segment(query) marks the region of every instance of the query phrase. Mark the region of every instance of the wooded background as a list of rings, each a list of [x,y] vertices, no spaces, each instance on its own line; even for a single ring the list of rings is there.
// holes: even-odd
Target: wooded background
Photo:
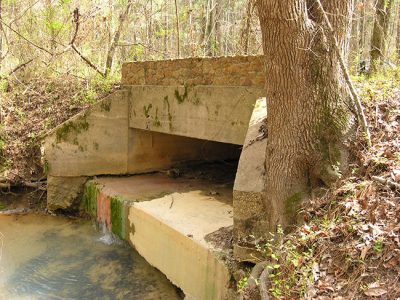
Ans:
[[[13,75],[17,72],[22,79],[31,76],[33,69],[36,73],[69,74],[86,78],[96,73],[104,77],[120,69],[121,63],[128,61],[155,60],[191,57],[249,55],[262,54],[261,34],[254,4],[255,0],[104,0],[87,1],[66,0],[0,0],[0,42],[1,76]],[[379,61],[385,61],[384,65],[394,64],[400,55],[400,0],[361,0],[356,2],[353,21],[350,63],[352,71],[358,71],[361,62],[378,61],[371,64],[372,68],[381,65]]]

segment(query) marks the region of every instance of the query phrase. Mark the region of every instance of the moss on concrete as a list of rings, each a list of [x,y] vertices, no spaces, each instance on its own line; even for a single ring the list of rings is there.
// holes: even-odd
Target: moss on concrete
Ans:
[[[124,202],[122,198],[118,196],[113,196],[115,197],[110,197],[110,213],[112,232],[116,235],[121,239],[124,240],[125,238],[125,228],[124,223],[125,225],[124,210]]]
[[[285,210],[284,212],[287,217],[295,216],[299,207],[300,203],[301,202],[303,198],[303,194],[300,192],[298,192],[287,198],[284,204]]]
[[[178,90],[175,90],[175,98],[176,98],[178,103],[181,104],[187,99],[188,95],[188,88],[186,85],[184,88],[184,93],[181,95]]]
[[[97,214],[97,198],[99,191],[97,185],[94,181],[90,181],[85,184],[83,197],[81,205],[81,211],[82,211],[92,217],[95,218]]]
[[[100,105],[101,111],[110,112],[111,108],[111,100],[103,100]]]
[[[143,109],[145,117],[148,118],[150,117],[150,111],[152,108],[152,104],[147,105],[149,106],[144,106]]]
[[[69,141],[68,140],[68,136],[73,133],[76,135],[80,134],[81,132],[86,131],[89,129],[89,124],[85,118],[81,118],[81,119],[66,122],[59,127],[56,131],[56,143],[65,142]],[[76,138],[73,139],[74,143],[77,142]]]

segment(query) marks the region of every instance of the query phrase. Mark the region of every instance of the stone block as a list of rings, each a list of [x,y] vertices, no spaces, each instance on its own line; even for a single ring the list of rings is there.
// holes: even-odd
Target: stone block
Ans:
[[[64,210],[73,210],[78,209],[81,198],[82,197],[83,187],[87,179],[86,177],[60,177],[48,176],[47,181],[47,208],[49,211]]]

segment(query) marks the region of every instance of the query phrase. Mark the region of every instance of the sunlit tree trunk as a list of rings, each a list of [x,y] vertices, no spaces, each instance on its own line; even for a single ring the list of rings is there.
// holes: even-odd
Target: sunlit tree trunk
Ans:
[[[397,15],[398,15],[397,20],[397,28],[396,45],[396,50],[398,62],[400,62],[400,3],[399,5]]]
[[[376,6],[376,13],[371,41],[371,49],[370,53],[371,59],[371,72],[373,73],[377,71],[385,58],[386,44],[389,27],[391,12],[392,8],[393,0],[378,0]]]
[[[125,22],[128,16],[133,3],[133,0],[129,0],[125,8],[119,17],[119,21],[118,26],[115,32],[113,37],[109,48],[107,54],[105,68],[105,69],[104,73],[106,77],[111,71],[114,59],[116,48],[120,39],[121,33],[124,27]]]
[[[288,1],[260,0],[256,2],[258,9],[262,32],[265,58],[268,139],[266,163],[266,184],[265,205],[268,213],[266,217],[269,222],[271,231],[275,230],[278,224],[288,227],[298,219],[297,212],[300,204],[322,188],[330,185],[340,177],[340,172],[346,170],[347,152],[344,143],[352,127],[352,118],[348,107],[349,93],[340,69],[337,55],[326,37],[328,33],[326,26],[314,0],[292,0]],[[352,0],[323,0],[323,5],[335,30],[335,36],[342,51],[343,58],[347,59],[351,24],[351,16],[354,4]]]

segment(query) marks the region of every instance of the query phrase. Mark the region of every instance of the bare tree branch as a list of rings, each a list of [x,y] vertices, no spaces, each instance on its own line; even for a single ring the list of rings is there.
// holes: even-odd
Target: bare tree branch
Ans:
[[[6,23],[1,19],[0,18],[0,22],[21,38],[33,46],[45,52],[50,55],[53,55],[50,51],[42,47],[31,41],[14,29],[9,25]]]
[[[80,9],[76,8],[73,13],[74,13],[73,18],[73,22],[75,25],[75,30],[72,39],[70,43],[71,48],[78,54],[85,63],[93,69],[99,74],[103,77],[106,77],[106,74],[103,72],[94,64],[78,50],[74,43],[77,37],[78,32],[79,28],[79,16],[80,18],[79,10]]]

